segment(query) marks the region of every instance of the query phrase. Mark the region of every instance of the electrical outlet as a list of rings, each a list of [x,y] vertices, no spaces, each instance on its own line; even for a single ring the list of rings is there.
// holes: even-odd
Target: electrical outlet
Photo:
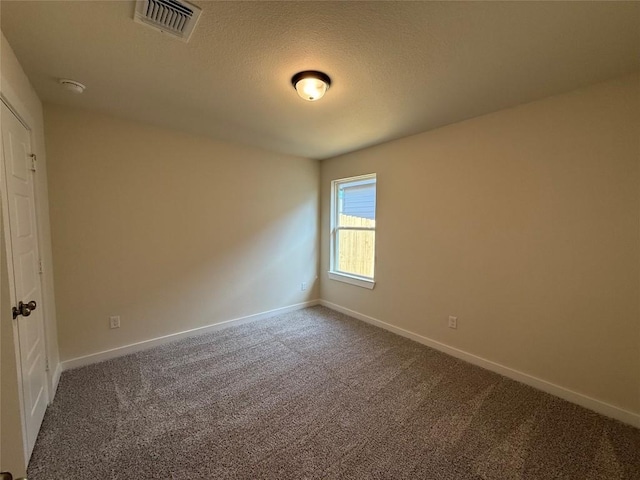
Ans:
[[[453,316],[449,316],[448,321],[448,327],[453,329],[457,329],[457,317]]]
[[[120,316],[110,316],[109,319],[109,324],[111,329],[120,328]]]
[[[307,289],[307,282],[302,282],[301,285],[301,291],[306,291]]]

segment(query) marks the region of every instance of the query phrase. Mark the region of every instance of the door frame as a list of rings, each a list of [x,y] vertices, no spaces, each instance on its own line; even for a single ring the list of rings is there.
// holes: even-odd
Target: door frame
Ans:
[[[9,229],[10,221],[8,207],[8,195],[4,153],[3,148],[0,152],[0,203],[2,210],[3,223],[2,227],[5,239],[9,282],[9,292],[12,306],[17,305],[15,278],[13,269],[11,233]],[[12,323],[13,341],[15,351],[18,382],[18,390],[21,421],[24,460],[26,465],[29,461],[27,432],[22,379],[22,367],[17,319],[13,319]],[[32,154],[36,151],[34,134],[29,124],[3,92],[0,92],[0,100],[27,130]],[[42,239],[41,235],[42,227],[38,212],[39,207],[35,175],[38,175],[36,170],[33,177],[34,204],[35,216],[34,220],[37,228],[37,253],[40,261],[42,258]],[[49,366],[49,353],[50,347],[48,343],[47,326],[45,306],[45,293],[42,275],[38,275],[38,279],[42,296],[42,317],[44,341],[44,350],[46,365]],[[47,368],[45,374],[46,379],[45,386],[47,405],[52,401],[51,394],[49,368]],[[8,305],[1,308],[9,308]]]
[[[2,405],[1,401],[2,397],[2,368],[0,368],[0,471],[3,470],[2,451]],[[0,325],[0,360],[2,357],[2,325]],[[0,269],[0,290],[2,285],[2,272]],[[3,203],[0,195],[0,211],[3,207]],[[0,316],[0,321],[3,321],[1,314]],[[4,157],[4,153],[2,153],[2,158]],[[0,264],[3,263],[1,259],[0,260]],[[0,251],[0,258],[2,253]],[[1,225],[0,228],[4,228]]]

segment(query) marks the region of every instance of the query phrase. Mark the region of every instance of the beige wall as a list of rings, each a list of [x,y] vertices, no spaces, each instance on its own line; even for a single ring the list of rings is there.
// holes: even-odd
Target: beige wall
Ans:
[[[65,360],[160,336],[317,299],[318,215],[318,162],[228,144],[94,113],[47,104],[45,110],[54,259],[61,359]],[[121,315],[121,329],[110,330],[107,322],[110,315]],[[301,292],[301,282],[307,282],[310,289]]]
[[[50,369],[48,376],[51,392],[55,380],[54,377],[59,361],[57,338],[56,313],[53,279],[53,269],[47,184],[47,159],[45,151],[42,104],[26,76],[5,37],[1,35],[0,75],[1,79],[0,88],[2,95],[29,126],[31,133],[32,150],[37,155],[38,163],[38,171],[35,177],[36,207],[39,225],[39,246],[44,268],[42,278],[45,326],[45,330],[47,341],[47,353]]]
[[[326,161],[321,164],[321,298],[372,317],[630,411],[640,413],[640,77],[635,75],[485,116]],[[376,289],[369,290],[328,279],[330,180],[374,172],[378,174]],[[448,314],[458,316],[458,330],[447,329]]]

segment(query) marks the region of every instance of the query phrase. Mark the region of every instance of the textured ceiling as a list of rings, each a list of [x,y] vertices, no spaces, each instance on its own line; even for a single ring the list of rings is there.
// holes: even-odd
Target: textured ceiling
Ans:
[[[134,1],[82,2],[15,2],[1,1],[1,27],[41,98],[48,102],[101,110],[115,115],[284,153],[322,159],[640,70],[640,3],[524,2],[220,2],[194,1],[204,12],[188,44],[133,22]],[[322,70],[332,77],[332,87],[323,99],[313,103],[300,100],[289,82],[293,73],[308,69]],[[69,94],[56,83],[59,77],[72,78],[88,85],[84,95]]]

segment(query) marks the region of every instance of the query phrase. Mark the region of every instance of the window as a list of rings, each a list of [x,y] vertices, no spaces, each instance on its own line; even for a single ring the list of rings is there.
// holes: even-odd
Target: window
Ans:
[[[329,276],[332,279],[372,289],[374,285],[375,255],[376,192],[376,173],[332,181],[331,250],[331,262]]]

